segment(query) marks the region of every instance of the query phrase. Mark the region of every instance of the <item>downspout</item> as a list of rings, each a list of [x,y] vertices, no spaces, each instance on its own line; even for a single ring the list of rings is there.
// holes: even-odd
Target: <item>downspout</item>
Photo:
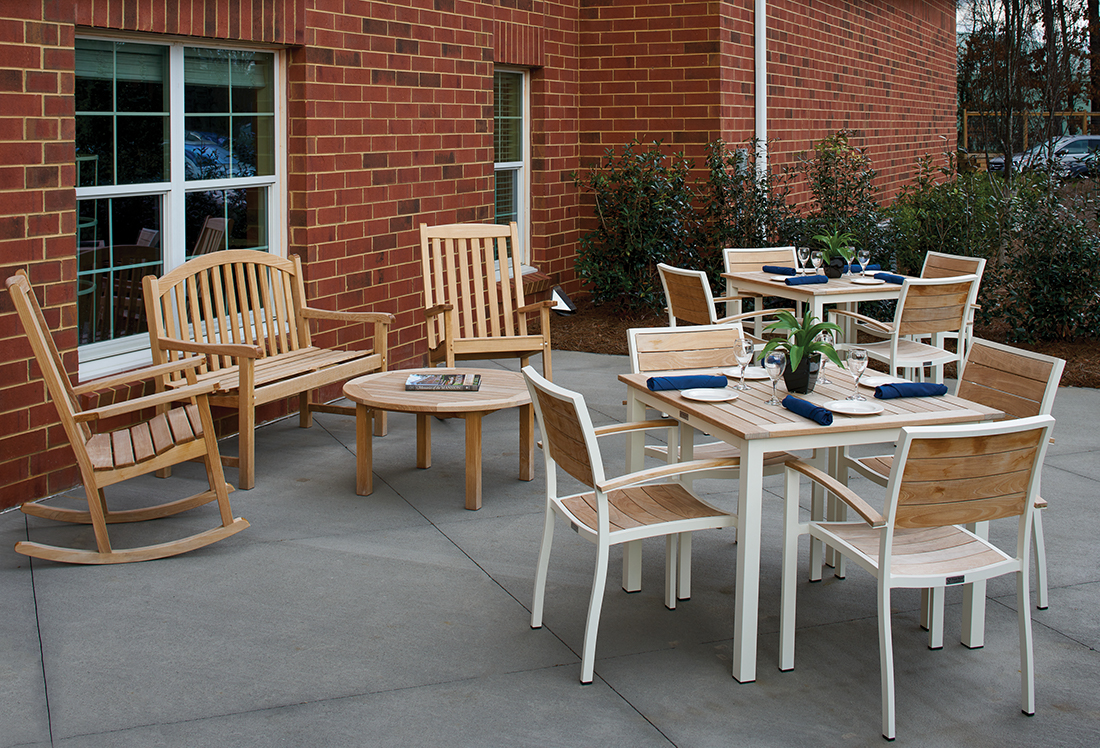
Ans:
[[[754,11],[754,34],[755,98],[754,102],[755,116],[756,163],[757,181],[764,179],[767,173],[768,110],[767,105],[767,0],[755,0]]]

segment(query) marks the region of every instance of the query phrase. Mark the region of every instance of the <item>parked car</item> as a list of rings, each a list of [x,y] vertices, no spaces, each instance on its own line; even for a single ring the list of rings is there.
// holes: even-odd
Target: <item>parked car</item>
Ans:
[[[1100,135],[1077,135],[1073,136],[1062,136],[1038,143],[1022,153],[1012,155],[1013,170],[1024,170],[1043,167],[1049,162],[1056,174],[1061,176],[1078,177],[1100,173],[1096,160],[1100,153]],[[994,172],[1004,172],[1004,157],[996,157],[989,160],[989,171]]]

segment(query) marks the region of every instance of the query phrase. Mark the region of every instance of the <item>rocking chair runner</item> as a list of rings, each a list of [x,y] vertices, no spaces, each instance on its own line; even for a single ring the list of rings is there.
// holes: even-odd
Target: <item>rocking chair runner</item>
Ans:
[[[72,387],[25,270],[7,280],[7,285],[61,421],[75,453],[86,493],[88,511],[84,511],[27,502],[20,507],[24,513],[47,519],[93,525],[97,550],[67,548],[26,541],[16,543],[15,551],[29,556],[66,563],[100,564],[132,562],[172,556],[216,542],[250,526],[246,520],[233,517],[227,495],[231,488],[224,479],[207,397],[214,389],[214,384],[197,384],[86,411],[80,407],[79,395],[183,370],[194,383],[194,370],[202,361],[200,356]],[[210,488],[187,498],[150,507],[114,512],[108,510],[103,489],[116,483],[200,457],[205,464]],[[143,521],[172,515],[217,500],[222,525],[191,536],[159,544],[117,550],[112,547],[106,526],[111,523]],[[177,404],[147,421],[109,433],[93,434],[87,423],[141,411],[172,403]]]

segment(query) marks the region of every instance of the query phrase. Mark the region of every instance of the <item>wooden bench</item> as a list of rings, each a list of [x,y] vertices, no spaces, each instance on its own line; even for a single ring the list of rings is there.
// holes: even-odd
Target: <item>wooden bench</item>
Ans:
[[[309,391],[388,368],[387,333],[395,317],[388,313],[331,311],[313,308],[306,303],[301,263],[297,256],[286,259],[254,250],[228,250],[198,256],[161,277],[147,276],[143,279],[145,303],[154,362],[163,364],[198,352],[206,358],[197,375],[200,382],[216,381],[218,391],[210,397],[211,405],[238,409],[239,458],[223,457],[223,463],[239,467],[239,488],[248,489],[255,485],[254,438],[256,406],[298,395],[301,428],[311,427],[313,412],[331,412],[355,415],[355,408],[312,403]],[[332,350],[312,345],[309,320],[330,320],[347,324],[373,325],[373,348],[369,350]],[[178,374],[162,378],[159,388],[183,386],[187,381]],[[386,432],[383,413],[375,418],[375,434]]]

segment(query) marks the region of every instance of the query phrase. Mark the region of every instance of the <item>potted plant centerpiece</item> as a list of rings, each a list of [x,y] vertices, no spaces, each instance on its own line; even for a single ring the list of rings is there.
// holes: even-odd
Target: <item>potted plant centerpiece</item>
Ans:
[[[765,330],[784,333],[786,337],[775,337],[767,341],[761,355],[761,360],[770,352],[778,348],[786,352],[788,362],[783,374],[787,392],[805,394],[813,391],[817,379],[822,353],[839,367],[844,368],[833,345],[819,341],[816,337],[825,330],[842,331],[835,323],[818,321],[808,308],[801,321],[788,311],[777,311],[777,321],[768,326]]]
[[[825,264],[824,270],[826,275],[831,278],[838,278],[842,275],[844,267],[850,265],[855,252],[851,244],[853,237],[852,233],[835,231],[829,234],[816,235],[813,238],[824,246],[823,257]]]

